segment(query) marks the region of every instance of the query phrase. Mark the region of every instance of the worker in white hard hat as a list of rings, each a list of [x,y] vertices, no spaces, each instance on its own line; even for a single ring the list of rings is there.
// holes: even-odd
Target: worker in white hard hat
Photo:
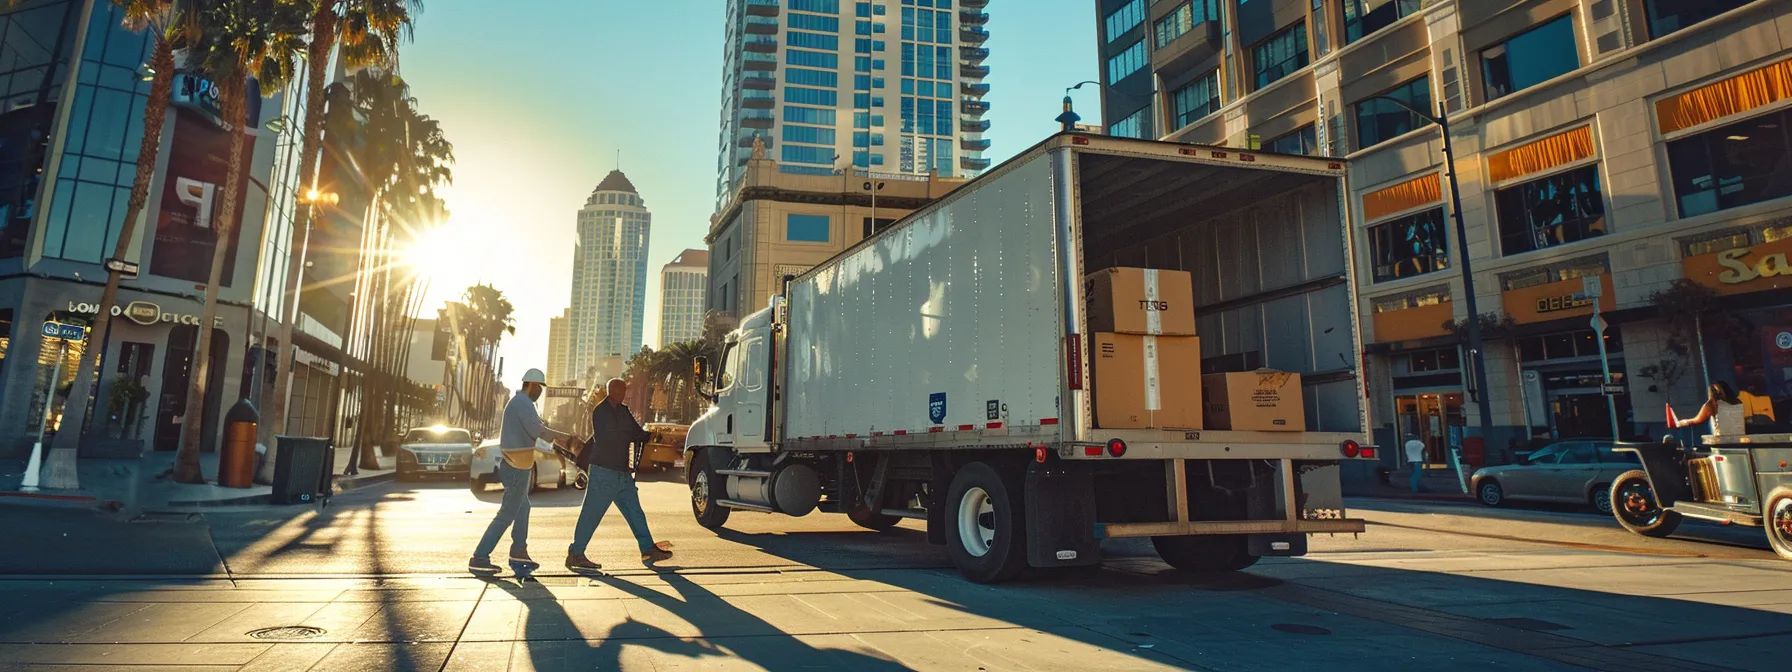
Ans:
[[[567,434],[546,427],[534,406],[546,387],[545,373],[538,369],[530,369],[523,375],[521,389],[506,405],[502,422],[499,449],[504,453],[499,468],[499,479],[503,486],[503,498],[498,512],[478,544],[468,566],[474,574],[495,574],[500,569],[489,559],[505,530],[510,529],[512,543],[509,552],[509,564],[520,573],[540,567],[527,553],[527,537],[530,509],[529,494],[535,457],[538,452],[553,455],[550,440],[566,438]]]

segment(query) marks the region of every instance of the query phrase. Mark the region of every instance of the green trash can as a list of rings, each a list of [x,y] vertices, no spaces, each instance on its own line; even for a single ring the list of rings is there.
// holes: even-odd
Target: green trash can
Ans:
[[[275,504],[310,504],[329,493],[329,480],[332,464],[329,438],[319,437],[306,437],[276,436],[278,449],[272,486],[271,501]]]

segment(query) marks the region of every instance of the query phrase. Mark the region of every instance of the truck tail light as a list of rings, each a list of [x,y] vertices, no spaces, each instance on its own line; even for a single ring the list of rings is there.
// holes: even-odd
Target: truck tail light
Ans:
[[[1341,446],[1341,452],[1347,458],[1357,458],[1361,453],[1362,448],[1359,443],[1353,440],[1346,440]]]
[[[1034,458],[1037,463],[1044,463],[1047,459],[1048,454],[1047,449],[1044,445],[1034,447]]]
[[[1371,459],[1376,458],[1376,448],[1372,446],[1363,446],[1360,450],[1361,457]]]
[[[1126,449],[1126,445],[1123,440],[1116,438],[1110,440],[1107,444],[1107,453],[1112,457],[1118,458],[1124,456]]]
[[[1097,445],[1088,445],[1084,447],[1084,455],[1090,457],[1099,457],[1102,453],[1103,450],[1101,446]]]
[[[1084,386],[1082,368],[1082,355],[1080,334],[1067,334],[1066,339],[1066,355],[1065,360],[1067,368],[1067,379],[1070,390],[1082,390]]]

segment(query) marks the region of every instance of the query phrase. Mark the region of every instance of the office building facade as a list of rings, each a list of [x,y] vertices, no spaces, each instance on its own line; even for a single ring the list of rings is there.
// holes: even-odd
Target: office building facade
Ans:
[[[544,371],[551,385],[559,385],[577,377],[571,372],[571,321],[570,308],[563,311],[562,315],[550,318],[548,363]]]
[[[626,360],[642,347],[646,305],[647,259],[652,217],[638,191],[621,171],[612,171],[601,181],[577,216],[578,241],[575,249],[570,311],[569,363],[571,376],[585,383],[611,370],[610,362]]]
[[[1755,430],[1785,427],[1792,390],[1792,296],[1777,278],[1792,225],[1792,93],[1792,7],[1783,2],[1734,0],[1390,0],[1131,2],[1099,1],[1106,124],[1112,134],[1240,148],[1349,158],[1349,225],[1376,440],[1388,444],[1407,432],[1422,436],[1435,459],[1480,424],[1475,395],[1489,395],[1494,433],[1486,445],[1497,453],[1519,441],[1586,437],[1657,438],[1664,430],[1666,404],[1688,417],[1704,402],[1703,383],[1719,380],[1747,393]],[[1458,261],[1465,246],[1474,268],[1473,289],[1485,328],[1488,390],[1473,390],[1462,333],[1469,315]],[[1398,104],[1448,116],[1454,157],[1444,157],[1439,127]],[[1462,212],[1450,213],[1452,169]],[[1356,363],[1339,362],[1340,375],[1363,375]],[[1467,240],[1455,235],[1453,215],[1462,216]],[[1202,343],[1225,353],[1224,337]],[[1268,366],[1289,353],[1263,353]],[[1247,318],[1237,329],[1265,329]]]
[[[829,175],[845,167],[869,171],[951,177],[973,175],[990,165],[981,153],[988,149],[987,57],[986,0],[728,0],[716,191],[719,203],[730,197],[757,140],[765,146],[773,159],[795,171]]]
[[[708,293],[708,251],[688,249],[661,268],[661,311],[659,331],[659,347],[664,348],[672,344],[701,338],[704,328],[705,300]]]

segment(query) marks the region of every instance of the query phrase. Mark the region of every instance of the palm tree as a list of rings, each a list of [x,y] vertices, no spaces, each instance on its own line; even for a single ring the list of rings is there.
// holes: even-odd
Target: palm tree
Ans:
[[[311,34],[307,57],[305,122],[300,155],[300,176],[313,193],[325,129],[325,86],[329,76],[328,67],[330,52],[340,42],[340,54],[346,67],[358,69],[373,65],[395,65],[398,39],[410,34],[414,15],[422,11],[422,0],[316,0],[315,10],[310,18]],[[314,208],[311,199],[301,199],[296,207],[288,250],[296,251],[297,257],[288,266],[280,325],[274,394],[266,420],[281,432],[285,430],[292,361],[293,330],[297,317],[297,302],[307,236]]]
[[[254,77],[264,92],[280,91],[291,80],[305,47],[306,21],[312,8],[309,0],[218,0],[198,4],[194,12],[196,38],[189,50],[189,63],[221,88],[219,100],[227,132],[231,134],[228,171],[221,191],[226,194],[213,228],[216,236],[184,416],[181,444],[176,457],[175,480],[184,483],[202,483],[206,481],[199,462],[205,386],[208,380],[219,287],[232,233],[237,226],[240,206],[236,195],[244,177],[242,151],[246,136],[248,79]]]
[[[183,37],[191,35],[190,8],[185,0],[112,0],[124,13],[124,25],[131,30],[148,32],[152,42],[150,91],[144,107],[144,126],[135,178],[113,257],[121,260],[126,257],[153,182],[174,74],[174,50]],[[89,346],[77,367],[62,426],[71,430],[57,433],[50,455],[47,486],[77,488],[75,459],[103,348]],[[102,343],[109,326],[112,308],[116,303],[122,273],[110,270],[90,332]],[[9,5],[18,5],[20,0],[13,0]]]

